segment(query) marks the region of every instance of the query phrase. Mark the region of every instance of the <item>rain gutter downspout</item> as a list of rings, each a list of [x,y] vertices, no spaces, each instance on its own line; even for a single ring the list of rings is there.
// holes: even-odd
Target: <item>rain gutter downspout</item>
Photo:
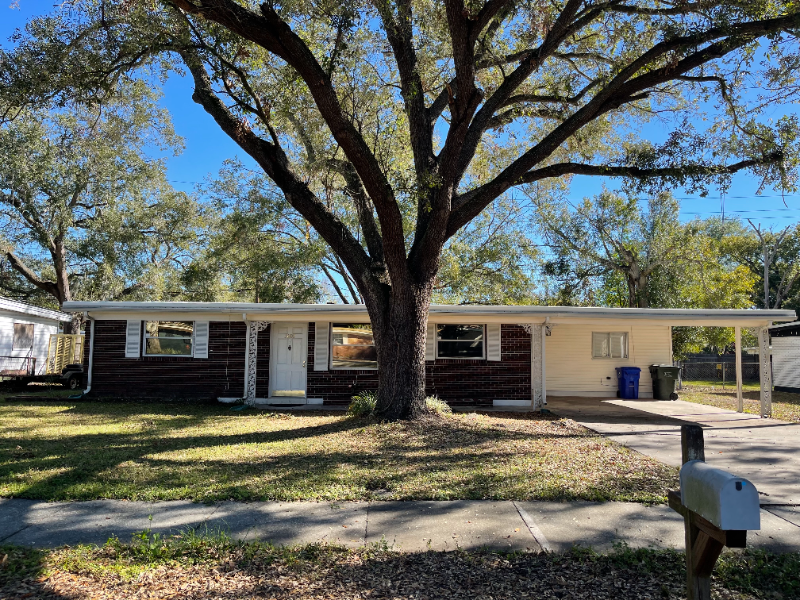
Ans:
[[[90,332],[89,353],[87,369],[87,386],[79,398],[83,398],[90,393],[92,386],[93,364],[93,359],[95,335],[95,322],[94,318],[89,316],[88,311],[84,311],[84,318],[90,322]]]
[[[546,394],[547,390],[546,377],[546,343],[547,331],[549,327],[550,316],[547,316],[542,326],[541,344],[542,370],[541,376],[542,382],[542,399],[543,403],[542,406],[547,406],[547,399]]]

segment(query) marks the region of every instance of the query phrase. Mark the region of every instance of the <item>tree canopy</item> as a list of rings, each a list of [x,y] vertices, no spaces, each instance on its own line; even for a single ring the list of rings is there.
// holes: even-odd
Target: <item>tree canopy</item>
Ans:
[[[57,305],[72,299],[76,285],[81,291],[81,297],[110,299],[133,295],[147,286],[149,294],[157,295],[166,274],[188,262],[188,252],[199,225],[199,210],[192,199],[171,189],[165,178],[163,161],[151,158],[152,152],[176,152],[181,144],[173,132],[168,114],[157,105],[157,95],[143,82],[131,82],[117,88],[116,95],[102,105],[71,104],[61,107],[48,106],[25,109],[0,126],[0,215],[2,254],[16,277],[4,277],[0,287],[19,296],[38,291]]]
[[[12,52],[0,56],[0,113],[8,116],[43,99],[103,102],[108,90],[137,69],[149,68],[155,77],[171,69],[185,70],[194,82],[193,98],[262,169],[341,260],[367,307],[374,329],[379,365],[378,413],[388,418],[416,416],[424,409],[424,328],[445,245],[496,201],[520,186],[535,186],[575,175],[629,178],[654,191],[669,185],[701,190],[711,182],[724,186],[731,174],[748,168],[766,184],[792,188],[797,164],[797,121],[793,116],[771,123],[760,115],[771,102],[796,102],[798,8],[794,2],[757,1],[531,0],[419,0],[240,2],[233,0],[172,0],[107,4],[102,0],[78,0],[53,16],[33,21]],[[643,140],[636,127],[658,117],[672,130],[662,145]]]

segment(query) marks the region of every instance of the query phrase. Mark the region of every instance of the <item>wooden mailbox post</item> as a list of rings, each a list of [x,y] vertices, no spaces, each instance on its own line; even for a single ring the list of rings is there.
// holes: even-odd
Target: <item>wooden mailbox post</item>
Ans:
[[[685,527],[687,582],[687,600],[710,600],[710,578],[717,559],[724,547],[745,548],[748,529],[760,529],[760,512],[757,489],[748,481],[705,465],[703,430],[699,425],[684,425],[681,429],[682,453],[681,492],[668,491],[669,506],[684,517]]]

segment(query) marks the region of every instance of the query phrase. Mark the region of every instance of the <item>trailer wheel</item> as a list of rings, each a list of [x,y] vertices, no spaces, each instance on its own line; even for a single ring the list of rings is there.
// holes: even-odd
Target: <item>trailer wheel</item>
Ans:
[[[71,390],[77,390],[80,386],[81,380],[81,376],[76,374],[69,377],[64,384],[67,388]]]

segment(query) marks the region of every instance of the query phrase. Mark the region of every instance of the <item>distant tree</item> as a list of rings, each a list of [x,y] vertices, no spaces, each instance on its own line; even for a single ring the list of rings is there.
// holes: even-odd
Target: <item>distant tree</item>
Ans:
[[[800,10],[794,2],[592,0],[540,0],[320,2],[240,3],[233,0],[172,0],[116,3],[76,0],[56,16],[31,23],[12,53],[0,57],[10,68],[0,69],[0,114],[59,94],[80,99],[101,97],[121,72],[149,66],[171,69],[179,59],[194,83],[193,97],[225,133],[253,158],[342,261],[367,308],[374,332],[379,368],[378,415],[391,419],[416,417],[424,412],[425,385],[424,350],[428,311],[446,243],[498,199],[520,186],[577,175],[625,177],[671,186],[702,187],[710,181],[724,182],[730,174],[748,168],[768,183],[791,188],[796,164],[797,120],[791,115],[770,126],[759,115],[770,103],[795,101],[796,30],[800,25]],[[635,124],[658,116],[671,118],[676,129],[661,146],[637,138]],[[345,221],[326,199],[328,189],[344,189],[359,223]],[[688,122],[718,102],[702,132]],[[769,49],[763,62],[756,58],[764,45]],[[643,296],[633,287],[637,305]],[[757,85],[757,99],[747,92]]]
[[[153,281],[146,281],[142,274],[178,261],[178,249],[189,241],[195,211],[191,199],[172,190],[165,180],[163,163],[147,157],[146,150],[175,150],[179,145],[166,112],[158,108],[156,95],[142,82],[132,82],[118,90],[118,96],[100,105],[75,105],[23,111],[0,126],[0,248],[8,266],[18,277],[0,279],[0,288],[15,294],[31,286],[50,296],[58,306],[74,298],[75,285],[82,286],[82,297],[119,298],[146,288],[151,295]]]
[[[652,280],[657,272],[678,268],[693,257],[690,240],[693,234],[692,227],[680,224],[678,203],[670,194],[662,192],[648,199],[645,208],[641,208],[636,197],[605,192],[572,208],[558,202],[539,203],[536,215],[542,234],[560,262],[574,265],[587,276],[603,273],[607,277],[605,295],[616,296],[614,282],[622,282],[626,291],[624,305],[631,307],[649,307],[653,302]],[[618,304],[620,299],[606,297],[604,304]]]
[[[507,304],[531,304],[539,302],[537,274],[540,260],[539,250],[532,238],[532,232],[524,226],[526,219],[519,214],[525,209],[513,201],[505,199],[495,203],[449,240],[442,252],[441,263],[434,286],[433,301],[437,303],[498,305]]]
[[[216,178],[202,187],[201,191],[213,209],[214,217],[208,226],[208,237],[204,250],[198,253],[183,275],[183,284],[189,297],[195,300],[270,302],[319,302],[324,292],[318,276],[324,273],[336,288],[342,301],[351,302],[355,299],[338,288],[342,279],[337,280],[331,271],[339,273],[340,263],[313,229],[286,201],[284,196],[264,174],[247,169],[239,160],[232,159],[226,162]]]
[[[757,238],[761,270],[760,274],[762,294],[759,304],[765,308],[782,308],[785,302],[797,295],[800,282],[800,225],[788,226],[777,232],[765,229],[761,224],[756,225],[748,218],[748,223]],[[743,260],[754,272],[758,267],[758,259],[754,260],[753,242],[745,244],[745,251],[742,255]]]

